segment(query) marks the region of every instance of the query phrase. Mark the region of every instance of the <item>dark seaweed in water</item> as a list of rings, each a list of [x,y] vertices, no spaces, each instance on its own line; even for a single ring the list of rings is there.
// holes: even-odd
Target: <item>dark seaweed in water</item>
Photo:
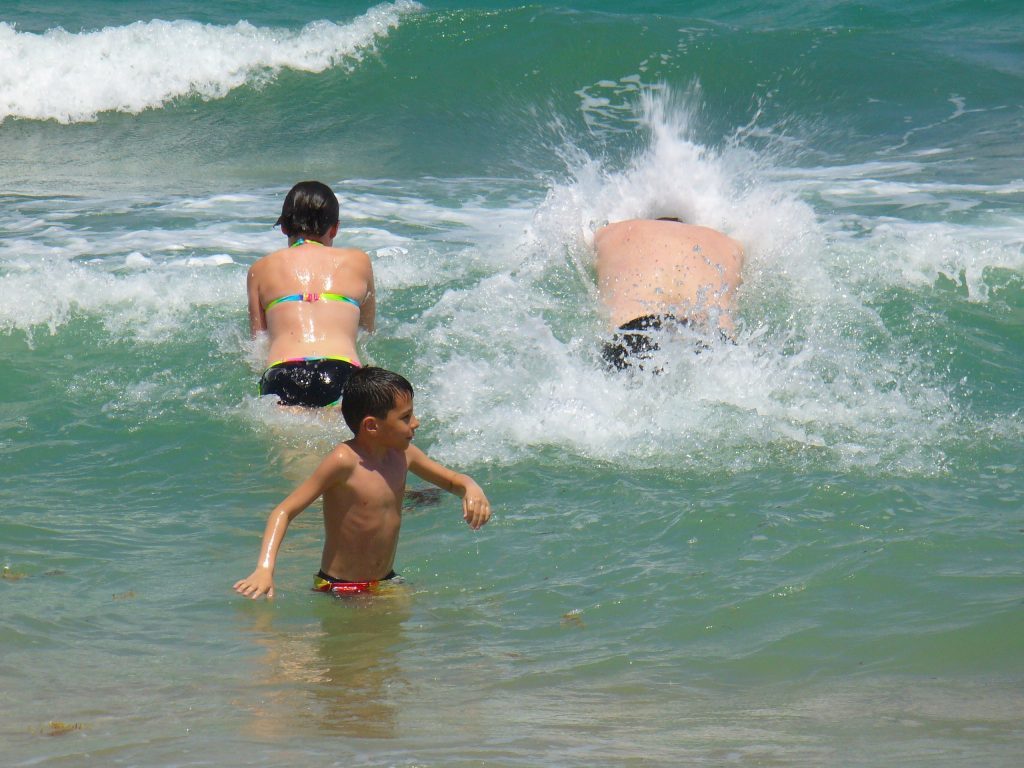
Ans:
[[[435,506],[440,502],[442,491],[438,488],[424,488],[422,489],[407,489],[405,495],[406,505],[411,508],[416,508],[426,506]]]

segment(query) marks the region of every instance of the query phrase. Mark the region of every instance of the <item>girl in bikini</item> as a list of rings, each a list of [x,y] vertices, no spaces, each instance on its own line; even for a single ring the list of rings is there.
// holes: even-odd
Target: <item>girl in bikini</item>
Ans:
[[[266,332],[269,336],[268,365],[260,380],[260,395],[276,395],[280,404],[289,406],[324,407],[339,405],[348,376],[360,365],[355,344],[359,328],[372,332],[375,324],[374,278],[370,258],[363,250],[333,246],[339,224],[339,202],[331,189],[318,181],[307,181],[295,185],[286,196],[277,224],[288,239],[288,246],[262,257],[249,269],[247,283],[249,320],[253,336]]]

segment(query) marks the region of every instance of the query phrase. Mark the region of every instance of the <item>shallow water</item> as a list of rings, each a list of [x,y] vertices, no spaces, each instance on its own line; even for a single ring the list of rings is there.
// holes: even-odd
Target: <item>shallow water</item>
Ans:
[[[1024,744],[1021,585],[1021,379],[1024,372],[1024,184],[1020,170],[1021,16],[1012,2],[755,8],[744,3],[541,6],[314,3],[269,10],[238,1],[1,9],[0,98],[0,358],[0,442],[5,513],[0,520],[0,742],[9,765],[338,765],[342,766],[1017,765]],[[407,583],[371,600],[335,601],[308,591],[321,545],[318,509],[299,517],[283,548],[275,602],[244,602],[229,587],[251,569],[267,512],[347,430],[337,421],[286,415],[254,396],[262,351],[247,337],[243,286],[248,265],[282,241],[272,225],[287,187],[307,176],[330,182],[342,204],[342,239],[372,254],[379,293],[379,331],[363,343],[366,360],[404,372],[415,384],[420,446],[483,484],[496,516],[481,532],[468,530],[452,497],[408,504],[397,564]],[[684,339],[664,351],[661,377],[608,375],[598,364],[603,323],[596,309],[588,237],[600,222],[668,210],[741,238],[748,253],[737,340],[694,356]],[[52,62],[68,68],[57,88]]]

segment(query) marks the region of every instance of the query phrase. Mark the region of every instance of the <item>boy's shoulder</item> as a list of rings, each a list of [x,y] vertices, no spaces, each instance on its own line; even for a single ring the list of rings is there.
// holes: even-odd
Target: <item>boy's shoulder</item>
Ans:
[[[337,445],[321,459],[321,469],[327,469],[333,474],[339,471],[349,471],[355,467],[359,462],[359,456],[355,450],[348,444],[353,441],[347,441]]]
[[[335,446],[328,455],[338,460],[347,461],[357,461],[359,458],[359,453],[356,447],[356,439],[352,438],[340,443]]]
[[[363,434],[359,435],[337,446],[333,451],[338,452],[344,449],[345,455],[351,457],[351,461],[361,461],[371,465],[386,464],[390,465],[395,462],[408,463],[409,451],[415,448],[411,445],[404,450],[392,447],[383,448],[374,436]]]

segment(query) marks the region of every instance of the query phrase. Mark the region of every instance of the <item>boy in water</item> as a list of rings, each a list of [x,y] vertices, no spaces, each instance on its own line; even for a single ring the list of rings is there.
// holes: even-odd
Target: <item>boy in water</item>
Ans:
[[[490,517],[490,505],[481,488],[469,476],[457,473],[428,458],[423,451],[410,443],[419,424],[413,410],[413,387],[403,376],[380,368],[368,367],[355,370],[347,381],[341,408],[344,419],[355,436],[328,453],[314,473],[271,512],[267,523],[256,568],[250,576],[235,583],[234,590],[250,598],[274,597],[273,573],[280,546],[291,521],[322,495],[325,536],[320,571],[315,580],[315,590],[340,594],[366,592],[397,575],[393,571],[401,522],[401,507],[408,471],[462,498],[463,517],[474,530],[480,528]]]

